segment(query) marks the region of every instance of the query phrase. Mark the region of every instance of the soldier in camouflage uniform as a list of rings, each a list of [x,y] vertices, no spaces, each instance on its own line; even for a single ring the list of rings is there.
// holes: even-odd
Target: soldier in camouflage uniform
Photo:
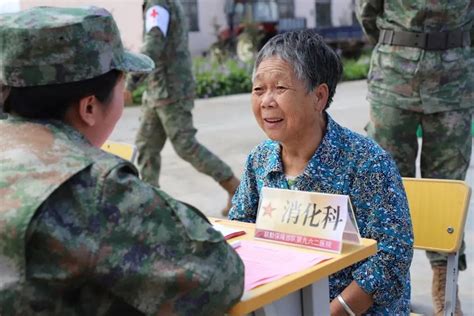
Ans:
[[[192,165],[197,170],[210,176],[224,188],[229,194],[228,203],[222,214],[226,215],[230,206],[230,201],[239,183],[238,179],[234,176],[231,168],[205,147],[198,142],[195,136],[197,131],[193,125],[192,115],[194,92],[195,87],[192,71],[192,62],[188,48],[188,31],[186,25],[186,18],[181,3],[177,0],[149,0],[143,2],[144,34],[144,43],[141,51],[152,58],[156,65],[156,69],[146,77],[138,75],[131,76],[127,83],[127,91],[133,91],[140,82],[146,80],[146,88],[143,100],[141,122],[136,138],[136,144],[138,148],[138,164],[142,179],[155,186],[159,186],[159,177],[161,166],[161,152],[168,137],[177,154]]]
[[[0,315],[221,315],[239,299],[243,290],[243,264],[236,253],[198,210],[178,202],[160,190],[140,180],[134,165],[99,149],[114,127],[123,110],[124,72],[153,70],[153,61],[145,56],[124,51],[116,24],[108,11],[97,7],[69,8],[40,7],[17,13],[0,15],[0,79],[7,118],[0,121]]]
[[[473,58],[470,46],[470,32],[473,26],[473,2],[469,0],[442,0],[430,1],[410,0],[394,1],[372,0],[358,0],[358,16],[364,30],[372,42],[377,43],[373,51],[368,81],[371,121],[368,128],[369,134],[383,147],[392,154],[403,177],[415,177],[415,164],[418,148],[416,132],[418,127],[422,128],[421,176],[427,178],[464,179],[469,165],[472,148],[470,129],[474,103]],[[433,269],[433,300],[436,314],[441,314],[444,309],[444,289],[447,259],[443,254],[432,252],[427,253]],[[459,262],[460,271],[466,269],[466,260],[462,249]],[[461,314],[460,306],[455,313]]]

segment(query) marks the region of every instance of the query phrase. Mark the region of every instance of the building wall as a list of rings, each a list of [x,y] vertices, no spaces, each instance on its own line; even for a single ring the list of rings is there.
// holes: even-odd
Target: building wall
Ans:
[[[0,12],[5,11],[14,11],[20,9],[25,9],[40,5],[61,6],[68,7],[77,6],[94,5],[103,7],[109,10],[114,16],[120,30],[125,47],[133,51],[138,51],[141,45],[142,31],[142,21],[141,8],[142,0],[0,0]],[[189,45],[191,53],[195,56],[204,53],[216,39],[215,24],[221,28],[226,26],[224,10],[224,0],[198,0],[198,14],[199,32],[189,32]],[[331,0],[331,18],[334,26],[351,24],[352,18],[352,4],[353,0]],[[294,0],[295,17],[305,17],[308,29],[316,26],[315,15],[315,0]]]
[[[140,47],[142,39],[142,19],[141,8],[142,0],[16,0],[22,10],[41,5],[69,7],[89,5],[94,5],[103,7],[110,11],[114,16],[120,30],[125,47],[133,51],[138,51]],[[224,1],[218,0],[198,0],[199,24],[199,32],[189,32],[189,42],[191,53],[194,55],[202,54],[216,39],[213,25],[214,21],[221,26],[225,25],[224,6]],[[17,5],[13,5],[8,11],[14,11]]]
[[[22,10],[36,6],[52,6],[69,7],[93,5],[103,7],[110,11],[113,15],[120,30],[125,47],[133,51],[138,51],[141,45],[142,29],[142,19],[141,10],[142,0],[20,0]]]
[[[0,13],[16,12],[16,11],[20,10],[20,0],[0,0]]]
[[[331,0],[331,16],[332,26],[352,25],[353,0]],[[316,27],[315,0],[294,0],[295,8],[295,17],[306,17],[306,24],[308,28],[312,28]]]
[[[192,55],[199,55],[205,52],[213,42],[217,40],[216,27],[221,28],[226,25],[224,10],[224,0],[198,0],[198,10],[199,32],[189,32],[189,38],[190,50]]]
[[[331,3],[332,6],[331,9],[332,20],[333,26],[352,25],[352,13],[354,9],[353,4],[354,0],[333,0]]]
[[[306,18],[306,26],[309,28],[314,28],[315,26],[315,5],[314,1],[296,0],[294,2],[294,11],[295,9],[294,16],[297,17],[302,17]]]

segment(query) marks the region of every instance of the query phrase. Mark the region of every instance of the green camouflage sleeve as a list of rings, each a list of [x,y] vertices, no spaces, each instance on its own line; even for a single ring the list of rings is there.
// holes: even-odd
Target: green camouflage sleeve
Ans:
[[[155,27],[148,32],[144,36],[144,42],[140,52],[150,57],[155,63],[157,66],[161,63],[159,58],[164,48],[166,40],[162,33],[159,29]],[[127,76],[126,86],[127,90],[132,91],[136,89],[140,83],[144,81],[148,74],[144,73],[134,73]]]
[[[98,310],[114,310],[126,307],[137,310],[147,315],[221,315],[238,301],[243,291],[243,263],[234,250],[229,246],[220,233],[213,229],[201,213],[171,198],[161,191],[143,182],[125,164],[106,172],[91,169],[82,172],[63,185],[45,202],[30,228],[30,242],[27,247],[29,279],[42,281],[41,294],[35,293],[36,297],[42,297],[52,306],[77,310],[89,311],[85,314],[101,314]],[[70,289],[74,289],[74,298],[71,302]]]
[[[218,232],[198,213],[169,197],[157,189],[145,184],[137,178],[128,176],[119,170],[115,170],[105,178],[102,199],[100,206],[109,219],[101,225],[101,244],[99,253],[104,253],[98,259],[96,270],[97,277],[109,281],[107,286],[113,292],[138,309],[148,314],[205,315],[221,315],[241,297],[243,285],[243,265],[239,257]]]
[[[471,1],[470,9],[469,13],[470,11],[471,28],[470,33],[471,47],[474,47],[474,1]],[[472,50],[471,51],[471,58],[473,54],[474,54]]]
[[[379,35],[379,30],[376,24],[376,18],[383,13],[383,0],[356,0],[356,13],[358,20],[362,27],[369,40],[369,42],[373,44],[377,43]]]
[[[128,74],[127,74],[125,86],[126,90],[127,90],[131,92],[135,90],[140,84],[140,83],[144,81],[146,77],[146,74],[140,73],[130,73]]]
[[[143,43],[140,52],[150,57],[155,63],[155,65],[159,65],[161,63],[160,58],[164,50],[166,43],[166,38],[158,27],[153,27],[148,33],[144,28],[143,33]],[[128,75],[126,85],[127,90],[131,91],[135,90],[140,83],[144,80],[147,74],[139,73]],[[145,5],[143,10],[145,15],[146,10],[151,6],[157,4],[153,1],[147,1],[146,5]],[[143,20],[145,17],[143,14]]]
[[[159,27],[152,27],[147,33],[144,28],[143,35],[143,44],[141,50],[142,53],[147,55],[151,57],[155,63],[159,63],[159,59],[163,52],[166,44],[167,39],[162,32]],[[173,12],[171,12],[172,8],[162,1],[156,0],[147,1],[143,11],[145,15],[146,11],[151,7],[157,5],[161,6],[168,11],[171,19],[173,18]],[[145,16],[143,17],[145,20]]]

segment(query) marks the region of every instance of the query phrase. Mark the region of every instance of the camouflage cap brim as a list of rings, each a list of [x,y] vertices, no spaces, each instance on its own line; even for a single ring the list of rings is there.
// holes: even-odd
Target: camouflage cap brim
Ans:
[[[111,14],[103,8],[93,7],[68,8],[48,7],[36,7],[27,10],[9,14],[0,14],[0,82],[7,86],[18,87],[38,86],[82,81],[102,75],[114,69],[126,72],[150,72],[154,67],[153,61],[147,56],[126,51],[122,43],[119,30]]]
[[[127,72],[133,72],[146,73],[150,72],[154,69],[155,65],[152,59],[146,55],[137,53],[133,53],[129,51],[124,51],[123,59],[121,64],[117,66],[117,69]]]

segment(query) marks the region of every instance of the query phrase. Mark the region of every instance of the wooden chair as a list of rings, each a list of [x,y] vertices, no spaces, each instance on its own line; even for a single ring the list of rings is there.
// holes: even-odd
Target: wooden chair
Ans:
[[[448,255],[445,295],[445,315],[454,315],[456,301],[458,270],[459,251],[462,241],[467,214],[468,212],[471,189],[464,181],[450,180],[403,178],[403,182],[407,195],[414,232],[414,248],[445,253]]]
[[[130,144],[111,141],[107,141],[102,145],[101,149],[105,151],[120,157],[133,163],[135,160],[137,152],[137,150],[135,146]]]

